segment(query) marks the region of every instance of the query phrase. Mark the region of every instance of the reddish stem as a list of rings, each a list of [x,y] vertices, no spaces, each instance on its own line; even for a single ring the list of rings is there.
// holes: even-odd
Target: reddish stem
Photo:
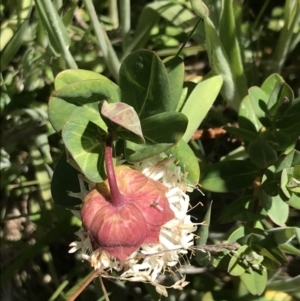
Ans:
[[[107,140],[106,142],[105,153],[105,163],[108,179],[111,195],[111,204],[117,207],[123,205],[125,201],[124,198],[120,192],[117,183],[115,174],[113,161],[112,157],[113,147],[112,136],[110,135]]]

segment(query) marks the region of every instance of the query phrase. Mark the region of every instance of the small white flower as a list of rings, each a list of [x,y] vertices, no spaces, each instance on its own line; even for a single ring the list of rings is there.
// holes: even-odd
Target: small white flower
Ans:
[[[100,269],[107,272],[113,270],[122,272],[118,279],[124,280],[145,282],[154,284],[158,292],[163,295],[167,295],[165,288],[156,282],[158,276],[164,273],[173,267],[180,265],[180,260],[188,251],[193,246],[195,234],[193,233],[197,228],[197,224],[193,223],[188,213],[190,199],[186,192],[191,192],[195,187],[186,183],[186,177],[175,163],[175,157],[164,157],[158,155],[134,164],[132,167],[141,172],[146,176],[165,185],[168,189],[167,196],[171,210],[174,212],[175,217],[160,228],[159,244],[143,244],[138,251],[131,254],[125,262],[121,262],[103,250],[99,249],[93,251],[89,236],[82,227],[76,234],[80,240],[70,244],[71,248],[70,253],[81,250],[81,257],[89,261],[92,267],[96,269]],[[88,191],[84,183],[88,181],[82,176],[78,177],[80,181],[81,193],[70,193],[71,196],[77,197],[83,200]],[[184,277],[171,286],[177,289],[182,289],[187,283]],[[94,183],[88,182],[90,189],[95,186]],[[159,199],[154,205],[159,209]],[[76,216],[80,218],[80,214],[74,212]],[[105,274],[105,277],[115,277]],[[124,162],[120,161],[116,165]]]

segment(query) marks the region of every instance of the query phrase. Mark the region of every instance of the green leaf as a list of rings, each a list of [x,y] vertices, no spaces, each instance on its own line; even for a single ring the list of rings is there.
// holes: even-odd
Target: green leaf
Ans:
[[[236,241],[245,236],[246,232],[245,228],[244,226],[240,226],[242,227],[238,227],[235,231],[233,231],[227,240],[228,243],[236,242]]]
[[[268,97],[262,89],[258,87],[254,86],[248,90],[250,100],[255,114],[261,124],[267,127],[271,126],[271,122],[268,116],[269,113],[267,107]]]
[[[164,112],[169,112],[174,105],[172,104],[170,83],[167,71],[164,65],[158,56],[153,52],[145,50],[139,50],[127,56],[121,65],[119,79],[122,92],[122,101],[128,104],[134,108],[141,120],[156,114]]]
[[[125,157],[127,161],[132,163],[141,161],[142,160],[146,159],[166,151],[174,146],[174,143],[169,143],[149,144],[143,145],[137,144],[127,140],[125,143]]]
[[[246,129],[233,127],[225,126],[224,129],[228,132],[236,136],[241,138],[246,141],[250,141],[255,140],[258,136],[258,134],[254,133],[253,132]]]
[[[145,141],[143,135],[140,121],[138,116],[133,107],[130,106],[125,103],[120,102],[114,103],[109,103],[103,100],[101,108],[101,116],[109,129],[113,132],[116,132],[120,138],[127,139],[133,142],[138,143],[144,143]]]
[[[180,3],[166,1],[167,0],[156,1],[146,5],[157,13],[159,17],[165,19],[169,23],[174,25],[175,27],[180,28],[186,33],[189,34],[197,22],[198,21],[196,17],[191,10],[187,8],[184,4]]]
[[[259,134],[259,137],[267,142],[277,151],[282,151],[286,150],[289,146],[294,144],[295,143],[295,139],[294,135],[291,135],[282,130],[274,129],[269,129],[265,131],[264,131]],[[294,129],[292,129],[293,133]]]
[[[143,9],[141,13],[131,41],[130,40],[130,44],[127,45],[123,58],[125,57],[131,52],[138,49],[144,48],[144,47],[149,39],[151,30],[155,25],[159,17],[157,13],[147,5]]]
[[[203,120],[214,102],[222,86],[223,81],[221,76],[214,76],[204,80],[197,84],[197,86],[195,87],[185,103],[181,111],[183,113],[188,117],[189,121],[188,127],[182,139],[187,142],[188,142]]]
[[[282,280],[277,281],[273,281],[269,283],[268,282],[267,288],[268,290],[279,291],[288,292],[299,291],[300,283],[300,275],[297,276],[293,278],[286,278]]]
[[[218,163],[208,166],[202,169],[201,175],[200,182],[203,188],[210,191],[219,192],[227,192],[240,190],[245,188],[251,185],[258,173],[257,168],[249,161],[231,160],[229,161],[222,161]]]
[[[253,163],[259,168],[262,169],[266,168],[275,163],[276,163],[277,159],[277,154],[273,148],[264,140],[260,138],[258,138],[252,141],[251,141],[249,145],[247,150],[250,158]]]
[[[262,189],[260,189],[259,196],[263,207],[267,212],[268,215],[273,222],[278,225],[284,225],[288,218],[289,212],[289,207],[287,203],[280,197],[280,195],[275,196],[271,196],[268,194]]]
[[[171,143],[175,144],[180,140],[186,130],[188,122],[187,118],[184,114],[177,112],[163,112],[165,113],[160,113],[141,120],[142,129],[144,137],[147,143],[154,143],[152,144],[161,143]]]
[[[75,192],[80,192],[80,189],[78,176],[80,172],[67,163],[67,157],[65,151],[61,156],[54,170],[54,171],[51,183],[51,191],[52,197],[55,203],[61,206],[72,207],[81,204],[81,200],[80,199],[69,196],[68,191]]]
[[[281,174],[280,187],[282,191],[287,198],[290,198],[291,196],[290,192],[289,191],[286,186],[288,182],[288,176],[287,169],[284,169]]]
[[[101,100],[106,100],[109,102],[117,102],[121,99],[119,86],[107,80],[84,80],[86,81],[76,82],[65,86],[51,95],[49,102],[49,117],[53,127],[58,133],[69,119],[75,110],[79,107],[83,107],[87,105],[93,111],[97,110],[99,112],[98,105]],[[99,113],[98,114],[100,121],[101,119]],[[81,114],[78,110],[79,116]],[[103,123],[105,128],[107,126]]]
[[[66,288],[69,283],[69,280],[64,280],[56,289],[49,299],[47,300],[49,301],[53,301],[57,299],[62,293],[63,295],[63,290]]]
[[[247,94],[247,83],[245,73],[244,71],[239,39],[238,34],[240,31],[240,29],[236,27],[236,21],[237,19],[234,13],[237,5],[233,0],[228,0],[223,3],[221,13],[220,19],[219,32],[221,43],[226,53],[236,88],[238,91],[241,98]]]
[[[192,185],[196,185],[199,181],[200,175],[200,169],[199,164],[196,157],[194,153],[187,143],[183,140],[181,139],[176,145],[169,150],[166,151],[167,154],[172,155],[180,162],[178,163],[181,168],[182,172],[187,174],[187,179]]]
[[[286,253],[294,255],[300,256],[300,252],[299,248],[294,247],[292,244],[286,243],[287,244],[283,244],[279,246],[281,250],[285,252]]]
[[[248,248],[248,246],[247,245],[243,245],[238,249],[234,255],[235,256],[232,256],[227,269],[228,273],[233,276],[239,276],[246,272],[247,266],[244,264],[242,262],[240,258],[240,257],[244,257],[246,255],[246,251]]]
[[[251,233],[247,234],[244,236],[238,239],[238,242],[242,245],[246,244],[250,246],[251,246],[252,250],[255,244],[261,242],[264,238],[265,240],[265,232],[259,227],[255,224],[251,230]]]
[[[101,182],[106,175],[104,168],[104,153],[105,143],[101,141],[101,135],[105,134],[97,125],[82,116],[78,114],[74,114],[70,120],[66,123],[62,131],[62,136],[66,146],[73,158],[79,166],[85,176],[90,180],[94,182]]]
[[[268,232],[277,244],[284,244],[289,242],[295,237],[296,233],[296,227],[284,227],[280,228],[275,228],[268,230]]]
[[[219,253],[221,254],[218,254],[213,257],[213,261],[212,263],[214,267],[224,270],[226,270],[228,266],[229,262],[231,258],[231,255],[229,253],[225,254],[223,253]]]
[[[255,249],[259,252],[261,252],[269,258],[280,263],[281,264],[285,264],[288,262],[286,257],[282,252],[270,234],[267,237],[259,242],[259,246],[255,245],[252,247]],[[259,247],[258,248],[258,249],[255,248]]]
[[[40,19],[44,27],[47,32],[50,44],[53,51],[56,56],[59,56],[62,52],[63,46],[69,47],[71,41],[66,28],[63,23],[56,10],[53,4],[48,2],[44,0],[35,0],[35,6],[37,10]],[[51,13],[46,9],[51,7]]]
[[[249,95],[242,100],[239,110],[239,117],[238,119],[240,128],[243,129],[250,131],[256,134],[261,129],[262,125],[256,116],[256,114],[254,110],[253,105],[250,99]]]
[[[296,125],[298,128],[300,125],[300,121],[298,117],[299,117],[300,111],[300,98],[296,98],[298,99],[294,99],[287,110],[283,112],[280,116],[278,116],[276,121],[275,124],[276,127],[283,130],[287,130],[292,127]]]
[[[267,95],[271,95],[272,92],[278,83],[284,83],[284,79],[278,74],[275,73],[271,75],[266,79],[265,80],[262,85],[261,88],[266,94]]]
[[[96,79],[103,80],[107,80],[108,86],[112,83],[108,78],[98,73],[92,71],[80,69],[69,69],[61,72],[57,75],[54,82],[55,90],[58,90],[70,84],[86,80],[98,80]]]
[[[265,171],[262,178],[262,189],[267,193],[272,196],[274,196],[278,195],[280,190],[279,185],[279,181],[276,176],[275,172],[276,168],[273,164],[272,166],[265,170]]]
[[[253,195],[246,195],[231,203],[227,206],[221,214],[219,221],[221,223],[227,223],[239,220],[248,221],[251,216],[252,212],[248,211],[248,208],[250,205],[254,200],[255,199]],[[254,213],[253,218],[258,219],[259,215],[255,214]],[[250,215],[248,218],[247,214],[249,214]]]
[[[282,158],[281,162],[279,163],[277,167],[276,172],[279,172],[283,170],[284,169],[296,166],[296,165],[300,165],[300,152],[294,149],[292,151]]]
[[[209,17],[204,18],[204,24],[206,36],[206,41],[207,53],[209,58],[210,64],[212,68],[214,73],[222,76],[224,82],[221,91],[222,96],[226,101],[231,102],[232,107],[237,111],[240,105],[240,101],[244,95],[239,95],[239,90],[236,83],[231,67],[229,63],[228,58],[224,50],[216,29],[213,23]],[[199,1],[195,0],[194,3],[198,3]],[[203,3],[202,0],[200,3]]]
[[[211,202],[207,211],[204,217],[204,221],[203,219],[204,224],[200,227],[198,232],[197,235],[199,237],[196,241],[197,246],[201,246],[205,245],[208,239],[209,235],[209,229],[211,217],[211,212],[212,202]],[[200,251],[196,252],[196,260],[200,265],[204,265],[208,264],[209,260],[209,253],[199,252]]]
[[[265,289],[266,287],[267,281],[268,279],[267,272],[264,268],[264,270],[249,270],[245,273],[240,276],[242,282],[250,293],[253,295],[261,295]]]
[[[300,194],[295,193],[291,193],[291,197],[290,198],[286,203],[290,206],[296,209],[300,210]]]
[[[32,3],[28,2],[31,4],[27,6],[29,7],[24,7],[24,14],[25,12],[24,20],[21,19],[17,22],[22,22],[19,26],[18,31],[14,32],[12,37],[1,53],[0,60],[0,68],[1,72],[4,71],[7,66],[11,61],[14,57],[20,48],[22,44],[24,37],[26,31],[29,25],[30,15],[32,7]],[[1,25],[1,30],[3,30],[2,26]],[[17,18],[16,14],[15,17]]]
[[[167,70],[170,83],[171,93],[171,101],[172,99],[170,111],[175,111],[176,109],[182,93],[183,84],[184,80],[184,64],[181,58],[177,56],[173,57],[171,57],[167,58],[164,62],[166,69]]]
[[[203,226],[202,224],[197,234],[198,237],[200,237],[196,240],[196,244],[200,246],[206,244],[209,236],[209,229],[211,218],[211,214],[212,202],[211,202],[205,215],[203,221]]]
[[[291,104],[293,100],[294,96],[293,92],[289,86],[285,83],[277,83],[272,92],[268,101],[267,107],[269,111],[273,116],[276,115],[281,115]]]

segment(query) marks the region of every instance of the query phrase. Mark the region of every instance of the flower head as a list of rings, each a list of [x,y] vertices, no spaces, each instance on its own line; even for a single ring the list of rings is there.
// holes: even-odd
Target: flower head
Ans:
[[[114,270],[120,272],[119,279],[148,282],[153,284],[160,293],[166,291],[156,281],[158,276],[170,270],[179,264],[181,259],[193,245],[197,225],[191,221],[191,217],[187,214],[189,207],[189,196],[186,194],[194,189],[186,183],[186,177],[175,163],[175,158],[158,155],[134,164],[132,167],[121,165],[116,167],[116,178],[121,195],[126,197],[122,206],[113,206],[111,200],[111,188],[107,180],[100,184],[92,187],[85,197],[81,212],[83,227],[77,234],[81,242],[75,242],[71,244],[72,248],[69,252],[74,252],[81,248],[82,258],[89,260],[91,265],[96,269],[101,269],[105,271]],[[188,284],[183,280],[171,286],[178,289]],[[95,210],[91,209],[91,204],[95,198],[97,205]],[[91,225],[97,225],[100,231],[93,231]],[[130,232],[128,225],[134,225],[134,231]],[[115,221],[116,217],[121,221],[119,225]],[[128,212],[133,212],[137,215],[133,217]],[[124,239],[123,232],[129,233]],[[105,213],[102,218],[100,212]],[[106,273],[106,277],[113,277]],[[104,227],[110,227],[109,231]],[[107,219],[108,224],[104,225]],[[139,232],[138,237],[134,236]]]

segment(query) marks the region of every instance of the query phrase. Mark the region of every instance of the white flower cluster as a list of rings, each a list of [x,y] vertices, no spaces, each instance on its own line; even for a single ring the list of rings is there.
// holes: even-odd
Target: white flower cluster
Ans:
[[[76,234],[80,240],[70,244],[71,248],[70,253],[81,250],[82,258],[88,260],[95,269],[103,270],[103,277],[115,278],[106,273],[113,270],[123,272],[118,279],[132,281],[148,282],[155,285],[157,291],[161,294],[167,296],[166,288],[155,281],[158,276],[180,264],[181,257],[187,254],[187,250],[193,247],[195,234],[193,232],[197,229],[197,225],[191,221],[191,216],[187,214],[189,209],[189,196],[185,193],[193,191],[194,188],[186,183],[186,177],[182,172],[180,167],[175,164],[175,157],[170,157],[162,158],[160,154],[133,165],[133,168],[141,172],[146,176],[165,185],[168,189],[167,196],[171,210],[174,212],[175,217],[162,226],[159,237],[159,244],[145,244],[141,245],[140,249],[130,255],[126,262],[121,262],[104,251],[100,249],[93,251],[88,234],[81,228]],[[81,193],[70,193],[71,196],[77,197],[83,199],[88,192],[84,185],[82,175],[80,181]],[[183,277],[170,287],[181,289],[188,284],[185,280],[185,277]],[[93,183],[88,183],[90,189],[94,186]],[[75,215],[80,218],[79,212],[74,212]]]

